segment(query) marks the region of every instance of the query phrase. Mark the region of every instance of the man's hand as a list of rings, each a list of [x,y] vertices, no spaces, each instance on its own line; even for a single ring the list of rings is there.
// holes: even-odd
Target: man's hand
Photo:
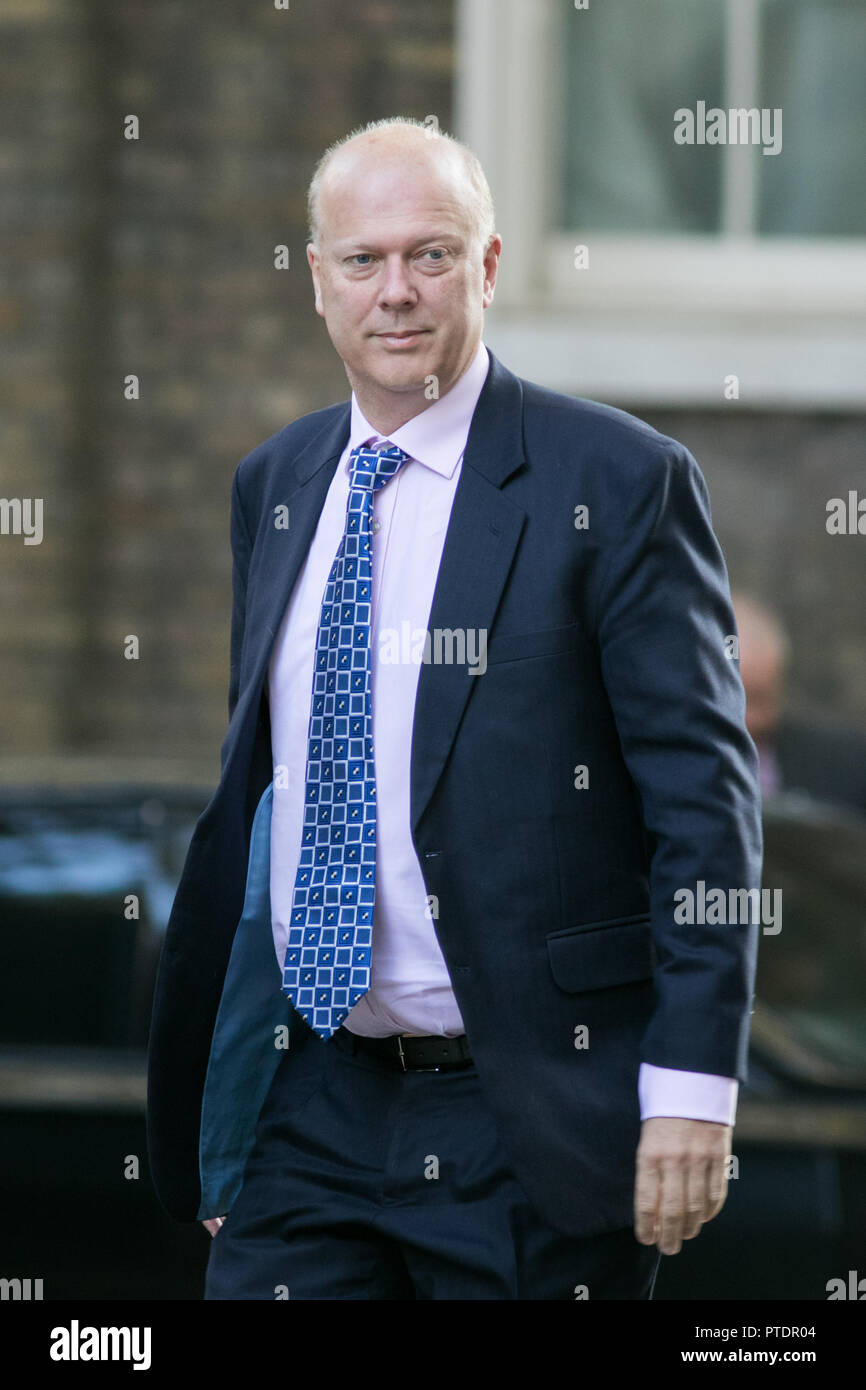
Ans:
[[[223,1216],[215,1218],[207,1219],[202,1222],[203,1226],[208,1230],[212,1238],[215,1237],[226,1218]]]
[[[727,1193],[727,1161],[730,1155],[732,1131],[731,1126],[705,1121],[655,1116],[643,1121],[636,1159],[635,1208],[635,1236],[643,1244],[657,1244],[662,1254],[678,1254],[683,1240],[696,1236],[703,1224],[716,1216],[724,1204]]]

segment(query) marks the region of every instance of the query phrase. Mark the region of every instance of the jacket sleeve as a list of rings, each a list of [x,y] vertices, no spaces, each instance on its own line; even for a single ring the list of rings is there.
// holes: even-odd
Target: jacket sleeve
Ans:
[[[639,794],[650,856],[651,925],[656,956],[656,1006],[642,1043],[641,1060],[660,1067],[746,1079],[748,1040],[759,930],[753,910],[738,913],[746,921],[682,922],[680,890],[722,889],[727,902],[743,903],[729,891],[761,889],[762,837],[757,753],[745,727],[745,697],[737,664],[729,656],[729,639],[736,631],[725,562],[712,528],[708,490],[697,463],[685,447],[668,439],[663,450],[633,474],[596,592],[596,627],[603,680],[612,707],[625,761]]]

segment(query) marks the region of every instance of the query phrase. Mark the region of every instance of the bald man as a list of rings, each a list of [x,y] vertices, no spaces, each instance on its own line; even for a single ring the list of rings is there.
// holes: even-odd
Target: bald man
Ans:
[[[746,693],[746,724],[759,752],[762,793],[770,796],[781,790],[781,773],[773,747],[774,736],[780,717],[783,701],[784,676],[789,656],[789,643],[782,625],[770,610],[745,595],[733,595],[738,628],[740,672]]]
[[[862,816],[866,815],[866,739],[861,731],[842,726],[838,719],[822,722],[793,718],[785,710],[786,698],[785,687],[792,646],[785,628],[771,609],[747,594],[733,594],[739,638],[739,664],[746,695],[746,725],[759,753],[762,795],[766,798],[794,792]]]
[[[169,924],[156,990],[149,1067],[149,1144],[156,1187],[169,1212],[205,1223],[212,1236],[206,1299],[649,1299],[661,1252],[673,1254],[722,1208],[738,1082],[744,1071],[758,932],[754,923],[681,925],[674,896],[696,880],[748,890],[760,884],[761,837],[755,749],[745,729],[743,689],[724,642],[734,625],[724,563],[710,523],[706,484],[687,449],[622,411],[548,391],[509,372],[481,340],[502,251],[486,177],[469,149],[429,126],[395,117],[353,133],[324,153],[309,188],[309,258],[315,306],[346,369],[352,399],[296,420],[241,462],[232,489],[233,600],[229,716],[219,787],[196,827]]]

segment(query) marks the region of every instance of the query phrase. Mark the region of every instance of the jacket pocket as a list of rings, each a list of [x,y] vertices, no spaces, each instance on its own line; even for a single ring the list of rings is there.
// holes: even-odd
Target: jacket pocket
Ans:
[[[611,987],[653,978],[654,954],[649,912],[608,921],[603,924],[587,924],[549,934],[546,938],[550,969],[556,984],[566,992],[578,992]]]
[[[493,633],[489,638],[486,650],[486,659],[488,665],[553,655],[573,650],[580,645],[582,633],[581,624],[569,624],[561,627],[518,633]]]

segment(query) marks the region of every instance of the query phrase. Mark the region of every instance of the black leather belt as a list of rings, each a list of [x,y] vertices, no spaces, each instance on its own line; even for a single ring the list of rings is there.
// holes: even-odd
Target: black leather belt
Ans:
[[[472,1065],[466,1034],[452,1037],[438,1035],[396,1035],[378,1038],[361,1036],[341,1026],[334,1034],[334,1039],[354,1053],[359,1052],[390,1062],[401,1071],[437,1071]]]

